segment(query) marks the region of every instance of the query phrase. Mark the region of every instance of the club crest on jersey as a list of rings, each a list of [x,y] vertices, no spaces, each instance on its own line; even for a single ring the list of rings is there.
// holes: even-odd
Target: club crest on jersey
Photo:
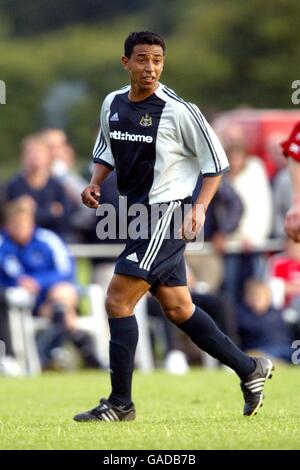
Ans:
[[[152,126],[152,117],[148,115],[148,114],[147,112],[145,116],[142,116],[141,120],[140,120],[139,124],[144,127],[148,127]]]

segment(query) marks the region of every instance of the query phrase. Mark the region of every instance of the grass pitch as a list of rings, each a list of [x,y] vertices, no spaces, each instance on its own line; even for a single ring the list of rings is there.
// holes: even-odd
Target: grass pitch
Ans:
[[[150,449],[300,449],[300,428],[299,367],[294,367],[278,367],[273,378],[266,385],[266,400],[258,415],[252,418],[244,418],[241,413],[243,403],[237,377],[224,371],[209,371],[201,369],[194,370],[184,376],[172,376],[160,371],[144,375],[136,371],[134,383],[134,394],[138,417],[135,421],[127,423],[77,423],[72,420],[73,415],[96,405],[98,397],[106,396],[109,390],[109,379],[107,373],[85,372],[64,374],[58,373],[49,373],[39,377],[22,379],[0,378],[0,449]]]

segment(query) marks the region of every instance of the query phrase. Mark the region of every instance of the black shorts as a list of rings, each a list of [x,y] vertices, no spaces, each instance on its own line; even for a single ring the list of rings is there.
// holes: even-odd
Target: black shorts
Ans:
[[[148,212],[149,228],[147,236],[142,237],[135,239],[129,239],[123,251],[119,256],[116,262],[115,269],[115,273],[142,278],[150,284],[152,293],[161,285],[172,286],[186,286],[187,282],[184,255],[186,243],[183,239],[177,238],[173,235],[178,229],[178,221],[184,218],[183,208],[185,204],[191,204],[191,198],[185,198],[187,199],[163,203],[165,210],[162,216],[158,217],[152,228],[150,221],[150,209]]]

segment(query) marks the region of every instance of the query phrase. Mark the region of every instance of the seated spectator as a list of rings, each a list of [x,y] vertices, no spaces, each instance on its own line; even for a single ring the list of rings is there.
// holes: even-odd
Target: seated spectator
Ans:
[[[232,186],[226,174],[222,178],[221,183],[215,196],[211,202],[206,213],[204,229],[204,238],[205,242],[212,242],[214,250],[201,255],[201,263],[199,263],[199,258],[190,256],[188,258],[189,264],[197,279],[199,279],[209,285],[210,290],[218,291],[223,279],[223,257],[227,238],[238,226],[243,211],[243,207],[240,198]],[[192,196],[192,201],[196,200],[202,185],[203,179],[200,174]]]
[[[286,214],[292,205],[293,198],[292,197],[292,189],[289,171],[287,167],[282,169],[275,175],[273,182],[273,189],[274,211],[274,218],[273,235],[284,240],[286,236],[284,226]]]
[[[77,242],[85,242],[90,230],[95,228],[96,218],[95,212],[83,205],[81,199],[81,194],[88,184],[87,180],[78,173],[75,166],[76,161],[74,148],[68,142],[65,134],[62,130],[56,129],[45,129],[41,134],[44,141],[48,146],[52,162],[51,169],[52,175],[60,181],[72,205],[72,212],[70,218],[70,225],[71,233],[68,234],[68,241]]]
[[[224,289],[230,297],[232,302],[236,303],[241,301],[241,295],[243,291],[245,281],[251,277],[257,277],[260,273],[262,258],[260,252],[260,244],[267,240],[271,232],[272,216],[272,202],[270,185],[263,164],[260,159],[252,156],[248,156],[244,147],[240,146],[235,146],[227,149],[227,153],[230,165],[230,169],[228,176],[230,183],[240,198],[243,206],[243,212],[237,227],[227,238],[228,242],[240,244],[241,252],[228,253],[224,257]]]
[[[269,259],[267,267],[266,277],[272,289],[274,300],[278,306],[282,307],[299,305],[299,314],[300,312],[300,244],[288,239],[286,242],[286,247],[284,252],[274,255]]]
[[[263,281],[253,279],[246,281],[244,299],[237,309],[237,318],[239,333],[241,340],[241,346],[244,351],[255,351],[259,353],[265,354],[281,360],[290,363],[293,350],[291,348],[292,339],[288,327],[285,323],[282,316],[282,311],[274,308],[271,303],[271,293],[267,284]]]
[[[300,332],[300,243],[297,243],[290,239],[286,240],[286,247],[284,252],[271,256],[268,261],[266,269],[266,279],[270,286],[272,294],[273,304],[280,308],[284,308],[283,313],[285,321],[289,323],[293,333],[293,338],[298,339]]]
[[[212,240],[215,247],[218,252],[224,253],[224,248],[226,241],[230,234],[236,230],[240,222],[241,217],[243,213],[243,207],[241,199],[230,183],[229,178],[225,175],[222,180],[219,188],[207,211],[205,223],[205,240]]]
[[[9,182],[6,191],[6,196],[8,200],[12,200],[22,196],[28,196],[36,210],[36,221],[38,226],[50,229],[64,237],[69,230],[69,221],[72,207],[63,187],[57,179],[51,176],[51,156],[48,147],[39,135],[28,136],[23,143],[22,157],[23,171]]]
[[[19,286],[29,291],[35,300],[33,315],[40,315],[49,319],[51,327],[43,333],[39,339],[39,351],[43,367],[48,367],[51,362],[51,354],[54,348],[61,346],[66,339],[71,339],[75,346],[79,348],[87,365],[92,366],[100,366],[92,351],[91,338],[77,329],[77,311],[78,297],[74,277],[74,269],[73,262],[64,243],[55,233],[35,226],[35,217],[34,208],[27,198],[20,198],[8,204],[5,210],[5,225],[1,235],[0,254],[0,285],[2,289]]]

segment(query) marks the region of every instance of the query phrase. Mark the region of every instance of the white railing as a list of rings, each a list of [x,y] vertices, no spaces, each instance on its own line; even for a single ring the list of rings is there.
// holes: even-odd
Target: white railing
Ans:
[[[117,257],[121,252],[125,246],[124,244],[100,244],[68,244],[69,248],[72,254],[75,258],[106,258]],[[281,251],[284,247],[284,241],[281,239],[268,239],[261,243],[252,246],[252,252],[276,252]],[[200,243],[188,243],[186,249],[186,255],[191,256],[195,255],[198,256],[210,254],[214,253],[214,249],[213,244],[209,242],[205,242],[204,244]],[[242,242],[236,241],[230,241],[225,244],[226,253],[239,253],[243,251],[243,246]]]

